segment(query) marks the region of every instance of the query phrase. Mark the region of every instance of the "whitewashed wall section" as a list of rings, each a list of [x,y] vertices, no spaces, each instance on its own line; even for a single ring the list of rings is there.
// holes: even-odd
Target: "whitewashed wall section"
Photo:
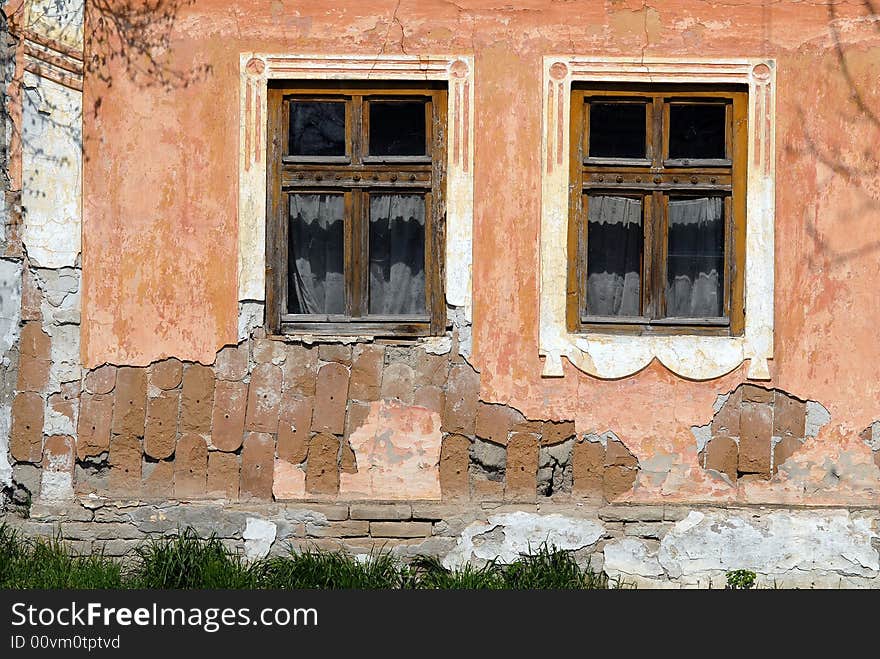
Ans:
[[[464,308],[467,320],[471,318],[473,199],[474,65],[471,56],[369,56],[363,55],[317,56],[244,53],[240,55],[241,94],[240,98],[239,231],[238,289],[239,293],[239,340],[245,338],[252,328],[261,325],[265,292],[265,272],[267,144],[266,126],[267,106],[267,82],[271,79],[309,80],[320,79],[446,81],[448,86],[446,229],[446,294],[448,305]]]
[[[562,356],[580,370],[596,377],[612,379],[634,374],[656,359],[674,373],[698,381],[722,376],[749,359],[748,379],[770,380],[769,359],[773,357],[775,177],[775,61],[760,59],[697,61],[660,59],[592,58],[573,56],[547,56],[543,61],[542,206],[541,235],[540,354],[545,357],[544,377],[563,377]],[[749,91],[745,298],[746,315],[744,335],[735,337],[701,336],[624,336],[596,332],[568,333],[566,319],[567,245],[571,84],[579,82],[679,83],[722,83],[747,85]]]

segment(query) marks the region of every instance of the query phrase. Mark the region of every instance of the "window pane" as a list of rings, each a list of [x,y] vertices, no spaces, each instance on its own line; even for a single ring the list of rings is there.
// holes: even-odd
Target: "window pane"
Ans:
[[[724,104],[671,104],[670,112],[669,157],[675,159],[725,158],[725,137],[726,109]]]
[[[643,240],[642,219],[642,199],[607,196],[588,196],[587,314],[597,316],[640,316],[641,269]]]
[[[343,233],[344,199],[343,194],[291,194],[289,205],[288,302],[289,313],[322,314],[344,314],[344,242]]]
[[[345,156],[345,102],[307,102],[291,102],[290,107],[290,135],[289,154],[299,156]]]
[[[369,144],[370,155],[379,156],[426,155],[426,110],[424,101],[395,101],[391,102],[369,102],[369,123],[370,127]]]
[[[723,317],[724,211],[724,200],[720,197],[698,198],[669,198],[668,266],[666,295],[667,317]]]
[[[394,194],[372,194],[370,198],[370,226],[369,241],[370,261],[369,284],[369,314],[376,315],[422,314],[426,312],[425,295],[425,198],[420,195]]]
[[[590,103],[589,155],[593,157],[634,158],[646,158],[646,107],[644,103]]]

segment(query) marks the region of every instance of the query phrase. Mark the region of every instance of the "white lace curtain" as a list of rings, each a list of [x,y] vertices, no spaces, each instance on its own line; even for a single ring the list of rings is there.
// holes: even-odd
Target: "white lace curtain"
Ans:
[[[370,196],[370,261],[369,284],[369,314],[374,315],[392,315],[421,314],[425,312],[425,199],[422,195],[376,194]]]
[[[588,208],[588,253],[587,308],[589,314],[597,316],[636,316],[640,314],[641,249],[642,239],[642,205],[640,199],[608,196],[590,196]]]
[[[289,253],[289,272],[288,305],[291,313],[316,314],[344,314],[344,247],[343,230],[344,200],[342,195],[320,194],[291,194],[290,199]]]

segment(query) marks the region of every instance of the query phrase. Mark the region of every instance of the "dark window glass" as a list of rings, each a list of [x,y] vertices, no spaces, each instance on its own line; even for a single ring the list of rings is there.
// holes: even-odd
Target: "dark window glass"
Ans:
[[[725,139],[726,107],[722,104],[670,104],[669,157],[675,159],[716,159],[725,158]]]
[[[344,198],[342,194],[291,194],[289,202],[289,236],[288,299],[289,313],[312,314],[344,314],[344,243],[343,232]]]
[[[644,103],[594,103],[590,104],[589,156],[594,157],[623,158],[646,158],[646,107]]]
[[[341,102],[298,101],[290,103],[289,154],[297,156],[345,156],[345,103]]]
[[[425,101],[404,101],[380,102],[374,101],[369,103],[369,153],[374,156],[406,156],[426,154],[426,116]]]
[[[680,198],[670,197],[668,205],[668,265],[666,295],[667,316],[688,318],[723,317],[724,213],[724,201],[722,197]]]
[[[640,292],[643,236],[642,223],[642,199],[596,195],[588,197],[587,314],[595,316],[640,316]]]
[[[425,288],[425,198],[420,195],[396,194],[372,194],[370,200],[369,257],[369,314],[374,315],[422,314],[426,311]]]

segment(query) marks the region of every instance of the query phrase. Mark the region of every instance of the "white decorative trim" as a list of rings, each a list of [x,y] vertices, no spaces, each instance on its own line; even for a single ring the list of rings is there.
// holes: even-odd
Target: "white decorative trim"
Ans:
[[[473,229],[474,75],[473,57],[461,55],[448,56],[288,55],[242,53],[240,57],[241,98],[240,103],[239,223],[239,244],[238,279],[239,301],[265,301],[266,192],[267,178],[266,146],[267,84],[268,79],[326,79],[448,81],[448,92],[446,226],[446,297],[448,305],[465,308],[468,320],[471,316],[472,233]]]
[[[601,58],[546,56],[543,63],[543,95],[540,354],[545,357],[544,377],[561,377],[563,355],[580,370],[597,377],[611,379],[632,375],[656,359],[680,376],[699,381],[723,376],[749,358],[748,379],[770,380],[768,361],[773,356],[774,288],[775,156],[775,101],[776,69],[774,60],[756,59],[689,61],[666,59]],[[745,329],[742,337],[697,336],[624,336],[594,332],[568,333],[566,323],[567,231],[569,216],[569,137],[571,82],[720,83],[747,84],[749,89],[745,297]]]

